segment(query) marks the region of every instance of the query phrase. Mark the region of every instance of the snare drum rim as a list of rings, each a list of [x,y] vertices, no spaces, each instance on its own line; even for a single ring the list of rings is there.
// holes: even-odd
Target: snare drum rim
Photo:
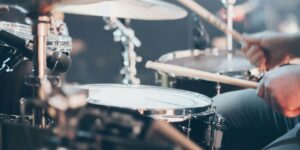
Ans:
[[[181,118],[184,120],[188,119],[187,115],[191,117],[196,115],[199,116],[209,110],[209,109],[212,105],[212,99],[204,95],[194,92],[192,92],[184,90],[168,88],[161,87],[157,86],[141,85],[133,85],[113,84],[89,84],[87,85],[79,86],[79,88],[84,89],[88,89],[86,90],[92,89],[94,85],[95,89],[100,86],[102,87],[117,88],[134,88],[153,89],[170,91],[175,92],[179,92],[191,95],[197,98],[198,99],[204,100],[210,104],[201,107],[197,107],[177,108],[173,108],[157,109],[143,108],[125,107],[127,110],[128,109],[134,110],[138,111],[141,115],[151,116],[155,116],[159,118],[166,118],[164,119],[168,120],[171,118]],[[123,108],[124,107],[112,106],[103,105],[91,102],[95,99],[91,98],[88,98],[88,103],[97,105],[105,107],[116,108]]]

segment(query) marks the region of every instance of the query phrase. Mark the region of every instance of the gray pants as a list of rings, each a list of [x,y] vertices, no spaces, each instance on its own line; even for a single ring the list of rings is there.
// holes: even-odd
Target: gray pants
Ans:
[[[256,91],[252,89],[247,89],[238,91],[225,93],[215,97],[212,99],[214,100],[213,105],[217,107],[217,112],[223,116],[226,119],[224,127],[224,134],[225,136],[227,131],[238,130],[243,133],[247,134],[246,130],[247,131],[267,131],[270,133],[283,133],[287,132],[291,130],[290,132],[295,132],[296,130],[292,130],[298,122],[299,118],[286,118],[282,115],[273,111],[265,102],[264,100],[256,96]],[[240,134],[244,137],[249,136],[247,135]]]

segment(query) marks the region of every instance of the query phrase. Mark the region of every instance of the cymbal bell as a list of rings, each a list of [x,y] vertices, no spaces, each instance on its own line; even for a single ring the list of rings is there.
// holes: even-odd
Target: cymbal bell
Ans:
[[[88,15],[93,16],[113,17],[122,18],[134,19],[145,20],[173,20],[183,18],[187,15],[187,11],[180,7],[170,3],[164,1],[158,0],[107,0],[109,1],[104,1],[96,3],[91,4],[75,5],[67,5],[56,9],[54,10],[72,14]]]

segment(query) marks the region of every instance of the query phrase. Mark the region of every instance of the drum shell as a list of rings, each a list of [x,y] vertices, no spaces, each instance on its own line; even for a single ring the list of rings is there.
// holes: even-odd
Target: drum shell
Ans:
[[[180,132],[197,144],[203,147],[205,147],[207,143],[205,143],[205,136],[208,127],[207,122],[209,119],[213,114],[214,113],[209,113],[209,110],[205,115],[190,117],[192,118],[183,121],[171,122],[169,122],[165,120],[161,120],[154,117],[143,114],[143,115],[138,112],[137,110],[133,110],[129,109],[115,107],[109,106],[98,105],[92,104],[88,104],[88,107],[98,108],[98,109],[111,111],[112,112],[116,111],[119,112],[130,113],[135,116],[142,115],[140,118],[145,118],[143,116],[145,116],[148,118],[153,118],[153,119],[167,123],[171,125],[175,128]],[[190,131],[188,134],[188,130]]]

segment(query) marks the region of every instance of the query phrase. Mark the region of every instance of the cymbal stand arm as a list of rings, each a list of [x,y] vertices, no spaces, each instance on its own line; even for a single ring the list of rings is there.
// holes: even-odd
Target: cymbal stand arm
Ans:
[[[142,58],[136,54],[135,50],[135,47],[139,47],[142,45],[141,44],[140,40],[136,37],[134,31],[130,27],[126,27],[121,21],[116,18],[104,18],[104,20],[107,24],[108,25],[104,28],[107,29],[116,29],[113,33],[115,42],[121,42],[125,51],[122,52],[123,64],[124,67],[120,70],[120,74],[123,75],[123,80],[121,81],[125,84],[140,84],[140,79],[136,78],[137,73],[136,64],[137,62],[141,62]],[[129,24],[129,19],[128,21],[128,26]]]

